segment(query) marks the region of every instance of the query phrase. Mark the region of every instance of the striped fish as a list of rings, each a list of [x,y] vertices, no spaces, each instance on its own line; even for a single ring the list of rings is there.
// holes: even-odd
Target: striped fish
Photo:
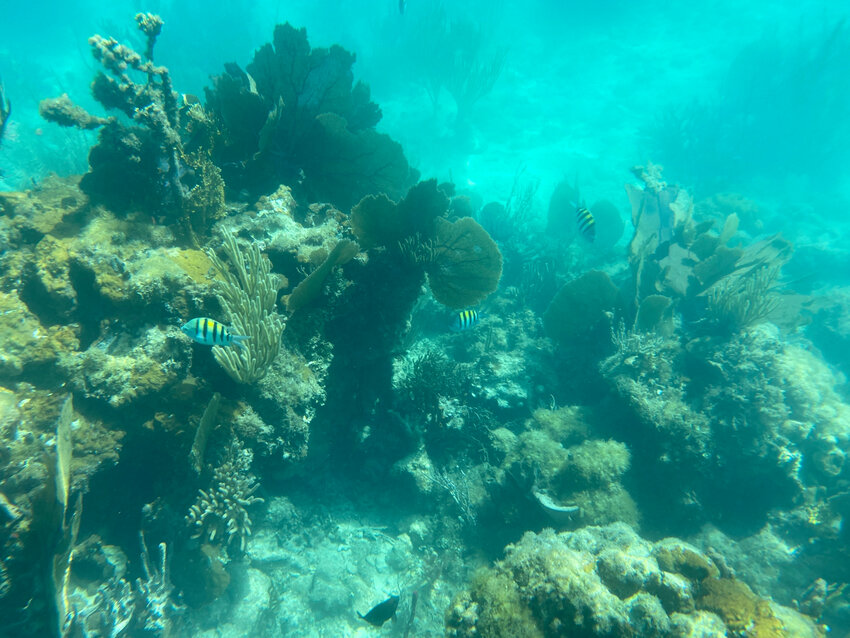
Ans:
[[[583,205],[578,205],[576,208],[576,220],[579,232],[586,240],[592,243],[594,241],[596,233],[595,220],[589,209]]]
[[[204,345],[215,346],[228,346],[235,344],[243,349],[245,346],[242,342],[250,337],[242,335],[233,335],[228,328],[219,322],[209,318],[202,317],[192,319],[182,326],[181,330],[196,342]]]
[[[479,313],[473,309],[460,311],[455,317],[451,325],[451,330],[457,332],[465,330],[470,328],[477,324],[479,320]]]

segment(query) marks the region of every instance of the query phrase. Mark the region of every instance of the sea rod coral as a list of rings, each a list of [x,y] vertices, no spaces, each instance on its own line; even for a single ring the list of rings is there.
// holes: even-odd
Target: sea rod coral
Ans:
[[[224,239],[222,247],[230,263],[229,267],[211,248],[206,251],[221,279],[219,299],[229,319],[233,333],[250,337],[243,348],[217,346],[212,350],[216,359],[234,380],[244,383],[252,383],[265,375],[280,350],[280,341],[284,326],[283,319],[275,310],[279,282],[278,276],[271,273],[271,263],[261,253],[256,243],[251,243],[246,251],[240,249],[231,233],[224,231]]]

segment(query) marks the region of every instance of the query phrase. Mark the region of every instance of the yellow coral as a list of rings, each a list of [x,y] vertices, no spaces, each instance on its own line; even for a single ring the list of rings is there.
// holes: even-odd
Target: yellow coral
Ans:
[[[212,263],[203,251],[194,249],[177,249],[171,255],[172,260],[179,266],[194,283],[207,285],[211,282],[210,271],[213,267]]]
[[[746,584],[738,580],[727,578],[707,578],[700,583],[700,594],[696,602],[698,608],[714,612],[722,618],[732,632],[752,638],[800,638],[807,635],[814,637],[823,635],[822,629],[800,614],[781,619],[770,602],[757,596]]]
[[[677,542],[662,541],[654,552],[654,556],[661,569],[667,572],[680,574],[691,580],[702,580],[709,577],[715,578],[719,575],[719,571],[709,558],[697,550],[683,543]]]

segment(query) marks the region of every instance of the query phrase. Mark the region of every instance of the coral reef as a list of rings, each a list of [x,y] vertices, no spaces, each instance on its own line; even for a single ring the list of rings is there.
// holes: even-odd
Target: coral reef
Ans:
[[[172,327],[164,330],[154,327],[143,331],[140,335],[128,334],[109,334],[82,354],[76,353],[61,357],[59,365],[62,371],[71,381],[72,387],[84,397],[101,400],[116,408],[128,406],[141,400],[160,396],[179,384],[188,371],[191,361],[190,347],[177,328]]]
[[[15,379],[30,377],[56,364],[60,355],[67,350],[74,350],[77,346],[77,333],[72,327],[60,326],[52,326],[46,330],[42,327],[37,318],[14,292],[8,294],[0,292],[0,312],[4,318],[0,351],[0,380],[6,382]]]
[[[138,28],[146,36],[147,46],[144,56],[110,38],[94,35],[89,40],[93,56],[109,74],[99,71],[92,83],[92,95],[105,108],[120,111],[135,123],[127,127],[117,117],[107,118],[92,115],[70,101],[67,95],[40,103],[40,113],[46,119],[60,125],[88,129],[100,128],[99,143],[91,149],[89,156],[90,171],[82,178],[81,187],[94,201],[105,204],[115,211],[127,211],[141,208],[168,221],[178,222],[188,234],[205,233],[210,222],[224,213],[224,185],[219,170],[212,162],[209,155],[210,134],[199,131],[210,127],[207,116],[198,104],[180,104],[167,68],[153,63],[153,48],[163,23],[159,16],[139,13],[135,16]],[[132,73],[145,78],[144,82],[134,81]]]
[[[213,487],[208,490],[200,490],[197,500],[189,509],[185,522],[193,529],[193,537],[201,537],[207,542],[221,546],[225,549],[235,543],[237,550],[244,553],[247,541],[251,534],[252,524],[247,509],[257,503],[262,503],[263,499],[253,495],[259,485],[249,471],[254,456],[247,450],[234,446],[230,448],[227,458],[213,471]]]
[[[695,204],[686,190],[666,182],[658,165],[637,166],[627,190],[634,232],[625,254],[615,253],[623,225],[614,203],[601,199],[590,207],[601,227],[596,245],[572,243],[578,193],[564,182],[555,189],[546,232],[537,210],[538,179],[518,169],[505,204],[489,204],[474,187],[419,180],[398,144],[374,128],[382,116],[364,84],[354,82],[354,56],[339,46],[311,49],[305,31],[283,23],[244,69],[229,63],[206,92],[206,106],[174,89],[171,72],[152,60],[163,20],[139,13],[140,52],[98,35],[89,42],[99,67],[91,92],[112,117],[89,114],[65,96],[41,103],[45,119],[99,132],[86,177],[49,180],[25,193],[0,194],[0,541],[0,611],[11,630],[34,635],[354,635],[372,630],[363,619],[379,600],[397,601],[397,635],[506,636],[824,636],[820,623],[850,624],[848,553],[850,410],[835,376],[803,338],[769,322],[808,303],[777,292],[792,244],[778,235],[759,237],[754,204],[729,194]],[[430,86],[436,103],[444,87],[456,98],[458,132],[498,76],[505,53],[486,44],[486,22],[451,21],[434,12]],[[241,346],[202,348],[177,330],[192,317],[213,317],[248,340]],[[832,313],[825,344],[844,332],[841,299],[808,308]],[[458,310],[474,308],[475,321],[452,331]],[[471,575],[507,546],[504,559]]]
[[[260,47],[244,71],[234,64],[226,65],[225,72],[213,78],[213,87],[206,89],[207,107],[218,129],[214,155],[216,164],[223,167],[228,187],[236,192],[245,188],[257,195],[269,193],[281,183],[296,187],[311,201],[329,201],[342,208],[349,208],[367,194],[383,192],[394,198],[399,197],[416,179],[416,171],[408,166],[400,145],[373,129],[381,117],[380,108],[370,100],[368,87],[361,82],[354,84],[352,69],[355,56],[338,45],[327,48],[310,48],[305,30],[286,24],[276,25],[272,42]]]
[[[486,636],[528,635],[639,636],[680,637],[698,635],[730,635],[746,631],[748,635],[803,638],[825,636],[825,630],[798,612],[757,596],[741,581],[721,576],[710,558],[678,539],[669,538],[653,544],[643,539],[623,523],[558,534],[549,529],[539,534],[528,533],[517,543],[507,548],[505,558],[477,577],[470,590],[459,595],[446,613],[447,636]]]
[[[502,267],[502,257],[497,245],[478,222],[468,216],[451,222],[443,218],[449,207],[449,201],[435,180],[428,180],[411,188],[403,200],[396,205],[385,196],[369,196],[360,201],[351,211],[352,227],[362,246],[367,249],[382,246],[399,253],[412,268],[424,268],[429,286],[436,299],[449,307],[460,308],[477,304],[498,288]]]
[[[790,506],[811,485],[834,485],[834,477],[842,474],[848,441],[840,424],[850,408],[834,393],[835,380],[831,373],[806,350],[784,343],[775,327],[764,324],[738,334],[726,343],[710,339],[694,339],[684,348],[666,339],[647,344],[645,339],[634,336],[620,342],[618,352],[602,363],[602,372],[633,415],[619,432],[651,457],[665,459],[643,478],[669,490],[675,477],[674,493],[665,502],[678,501],[689,517],[717,516],[717,509],[757,523],[771,507]],[[746,502],[746,513],[734,504]]]
[[[588,410],[569,408],[550,410],[538,408],[517,436],[502,438],[503,459],[499,474],[499,493],[506,494],[521,485],[536,510],[536,520],[561,527],[625,521],[630,524],[637,524],[639,517],[637,506],[623,484],[623,477],[630,465],[630,452],[622,442],[592,438],[591,430],[602,417]]]
[[[612,313],[618,300],[618,290],[606,273],[599,271],[591,271],[564,285],[552,301],[543,318],[547,334],[560,344],[577,346],[596,339],[600,331],[605,333],[610,331]]]

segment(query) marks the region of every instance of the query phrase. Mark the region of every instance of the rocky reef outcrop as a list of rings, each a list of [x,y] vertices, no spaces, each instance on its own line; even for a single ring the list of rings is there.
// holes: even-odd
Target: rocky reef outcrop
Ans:
[[[602,527],[586,527],[574,532],[556,533],[552,530],[528,534],[506,549],[505,559],[477,574],[470,589],[458,595],[446,615],[447,635],[457,637],[540,636],[669,637],[746,635],[797,638],[825,637],[825,630],[803,614],[755,595],[746,584],[723,573],[709,556],[681,540],[670,538],[654,543],[644,540],[625,524],[617,523]]]

